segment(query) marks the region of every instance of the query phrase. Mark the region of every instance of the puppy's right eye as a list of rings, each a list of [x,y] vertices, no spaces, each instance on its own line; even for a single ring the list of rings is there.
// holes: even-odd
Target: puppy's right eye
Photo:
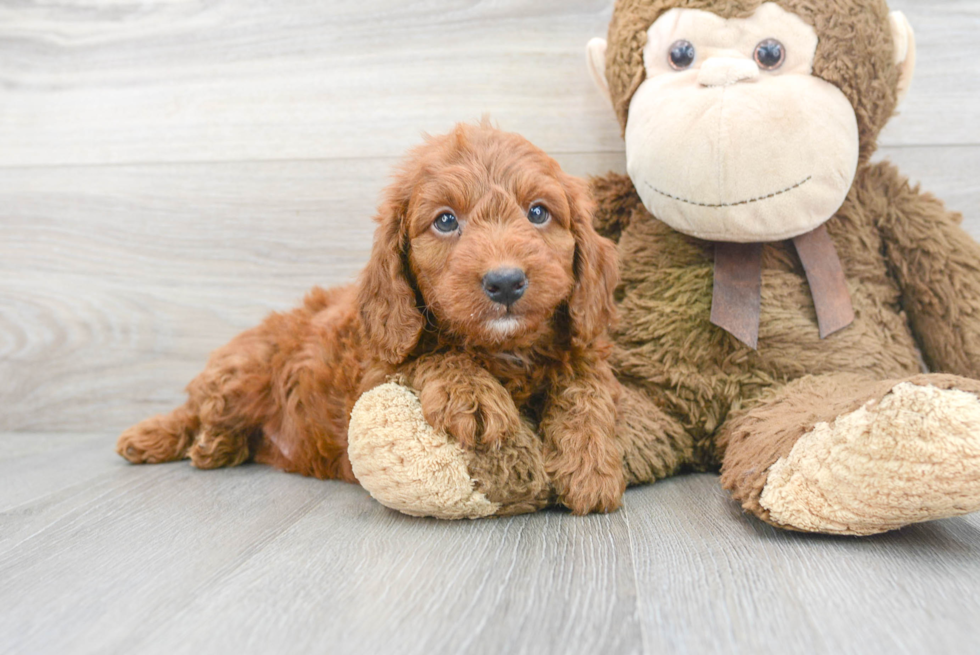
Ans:
[[[448,234],[455,232],[459,229],[459,225],[457,217],[453,214],[449,212],[444,212],[436,219],[433,225],[437,232]]]

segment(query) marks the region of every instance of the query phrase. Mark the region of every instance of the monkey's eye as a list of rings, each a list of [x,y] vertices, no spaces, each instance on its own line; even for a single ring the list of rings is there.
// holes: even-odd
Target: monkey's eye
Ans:
[[[459,225],[457,217],[452,212],[442,212],[432,225],[436,231],[447,234],[455,232],[459,229]]]
[[[531,223],[538,225],[544,225],[550,220],[551,216],[547,208],[540,204],[535,204],[530,207],[527,216]]]
[[[669,62],[672,68],[676,70],[683,70],[689,68],[694,61],[696,53],[694,45],[688,41],[684,40],[679,40],[672,45],[669,54]]]
[[[774,70],[780,67],[783,63],[785,59],[785,49],[781,43],[774,39],[766,39],[757,45],[754,54],[754,60],[763,70]]]

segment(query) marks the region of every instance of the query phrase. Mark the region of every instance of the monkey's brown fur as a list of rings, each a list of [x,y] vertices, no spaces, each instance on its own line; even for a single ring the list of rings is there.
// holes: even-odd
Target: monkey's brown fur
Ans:
[[[522,511],[547,503],[553,487],[559,500],[578,513],[615,510],[625,487],[620,451],[612,436],[618,387],[606,360],[610,349],[604,333],[614,314],[612,294],[618,276],[613,243],[598,236],[591,224],[593,208],[585,183],[562,172],[554,161],[520,137],[483,126],[459,126],[451,135],[431,139],[412,153],[385,194],[370,262],[356,286],[312,290],[298,310],[272,316],[213,353],[206,369],[188,385],[188,401],[172,413],[151,418],[125,431],[116,450],[133,463],[156,463],[188,458],[199,468],[231,467],[249,459],[306,475],[356,482],[346,451],[349,414],[359,395],[394,373],[418,389],[425,417],[432,425],[447,430],[463,447],[488,451],[509,440],[508,451],[535,450],[527,462],[501,460],[485,466],[485,475],[501,477],[501,464],[523,500],[511,510]],[[528,278],[527,292],[508,309],[488,299],[481,284],[484,274],[502,265],[522,268]],[[437,234],[432,222],[449,207],[464,225],[458,235]],[[546,225],[533,226],[526,216],[531,203],[543,204],[552,217]],[[521,325],[513,331],[493,330],[487,324],[504,315],[518,317]]]
[[[826,225],[843,264],[857,319],[851,326],[823,341],[819,338],[815,312],[804,272],[790,243],[764,245],[761,332],[757,351],[752,351],[709,322],[712,293],[712,245],[673,230],[646,211],[629,178],[613,174],[594,180],[598,230],[618,241],[622,260],[619,327],[614,333],[613,366],[626,388],[618,437],[622,439],[630,483],[649,482],[686,468],[703,469],[722,465],[723,483],[748,511],[770,521],[758,498],[772,464],[789,453],[798,438],[816,425],[882,397],[902,380],[980,394],[980,385],[967,378],[980,378],[980,248],[959,226],[962,217],[947,211],[939,200],[912,187],[890,163],[868,164],[879,132],[895,109],[898,78],[886,5],[878,0],[779,0],[779,4],[814,26],[820,38],[813,74],[837,85],[854,105],[860,129],[861,164],[846,202]],[[606,73],[620,122],[625,126],[630,99],[643,79],[642,49],[648,27],[669,7],[705,9],[726,17],[745,17],[757,8],[761,0],[618,0],[610,30]],[[955,375],[920,375],[917,345],[931,370]]]

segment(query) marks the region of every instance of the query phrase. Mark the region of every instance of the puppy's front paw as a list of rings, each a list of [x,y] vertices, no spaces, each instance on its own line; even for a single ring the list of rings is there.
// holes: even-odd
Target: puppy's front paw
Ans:
[[[622,503],[622,496],[626,486],[624,476],[622,474],[604,476],[594,475],[584,479],[577,479],[573,478],[560,482],[556,481],[556,488],[558,492],[559,501],[577,515],[585,515],[592,512],[605,513],[613,512],[619,509]]]
[[[621,465],[615,465],[617,462],[594,462],[590,464],[582,458],[572,462],[568,457],[553,452],[546,455],[546,467],[549,472],[560,503],[564,505],[577,515],[583,515],[594,512],[607,513],[618,510],[622,503],[622,497],[626,487],[625,475]]]
[[[521,419],[513,400],[503,387],[495,381],[474,380],[472,384],[451,387],[441,381],[431,382],[423,387],[419,395],[426,421],[436,430],[445,430],[464,448],[472,449],[479,445],[496,445],[521,429]]]

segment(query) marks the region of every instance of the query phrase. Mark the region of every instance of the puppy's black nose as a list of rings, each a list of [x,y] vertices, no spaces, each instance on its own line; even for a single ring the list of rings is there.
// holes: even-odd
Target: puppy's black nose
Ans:
[[[527,278],[522,270],[515,268],[505,268],[491,271],[484,276],[482,284],[486,294],[492,301],[509,306],[521,298],[527,287]]]

